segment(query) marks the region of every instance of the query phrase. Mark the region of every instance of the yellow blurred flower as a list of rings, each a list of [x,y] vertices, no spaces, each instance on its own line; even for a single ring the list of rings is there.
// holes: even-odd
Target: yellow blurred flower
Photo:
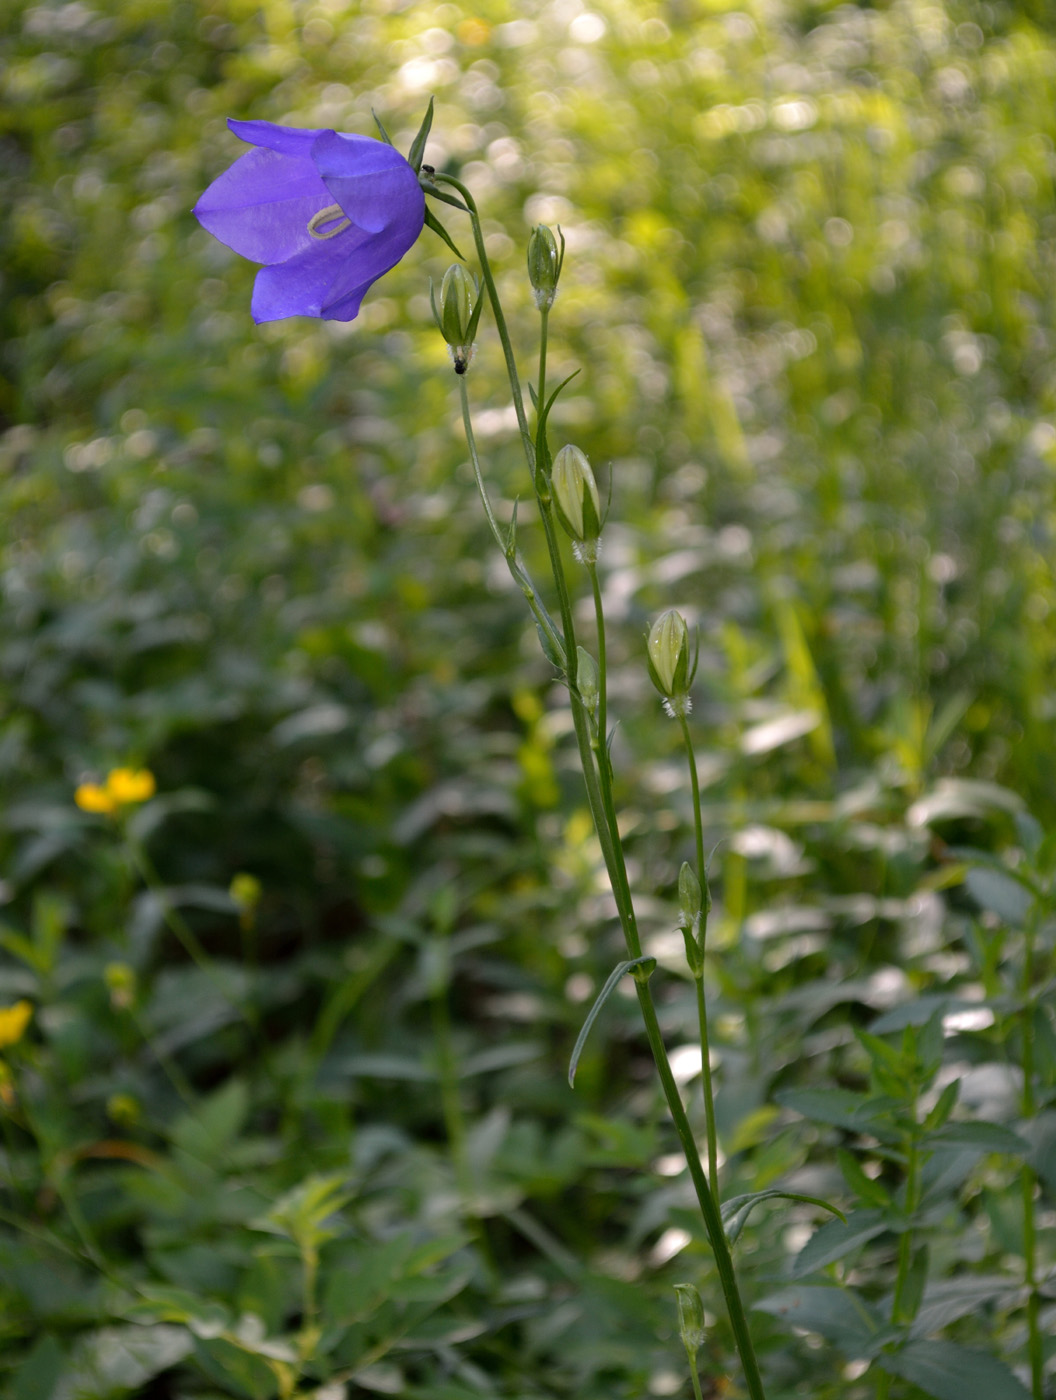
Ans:
[[[32,1016],[33,1007],[29,1001],[22,999],[11,1006],[0,1009],[0,1048],[15,1044],[21,1039]]]
[[[116,768],[109,773],[106,782],[106,790],[116,805],[123,805],[144,802],[154,795],[156,788],[155,777],[149,769]]]
[[[470,17],[459,23],[456,29],[456,33],[459,40],[468,46],[476,47],[486,44],[491,35],[491,26],[484,20],[477,17]]]
[[[77,787],[74,794],[74,801],[81,810],[91,813],[111,814],[115,809],[116,804],[105,788],[95,783],[84,783]]]
[[[84,783],[78,786],[74,794],[74,800],[77,806],[86,812],[110,815],[123,806],[144,802],[154,795],[157,782],[149,769],[133,769],[122,767],[111,770],[107,776],[105,785],[94,783]]]

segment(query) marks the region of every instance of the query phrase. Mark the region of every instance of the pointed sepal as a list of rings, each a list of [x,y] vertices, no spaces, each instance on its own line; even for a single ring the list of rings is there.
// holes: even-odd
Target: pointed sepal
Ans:
[[[424,222],[426,226],[439,236],[452,252],[462,261],[467,261],[454,243],[446,229],[427,206],[425,210]]]
[[[372,107],[371,114],[373,119],[378,129],[381,138],[388,146],[393,146],[394,144],[386,129],[376,111]]]

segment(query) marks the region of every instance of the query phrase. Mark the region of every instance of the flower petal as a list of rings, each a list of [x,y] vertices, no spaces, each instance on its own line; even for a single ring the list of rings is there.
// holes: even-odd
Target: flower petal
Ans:
[[[357,266],[359,246],[370,237],[361,230],[349,229],[330,240],[313,242],[312,246],[282,263],[262,268],[255,280],[251,308],[254,320],[259,323],[298,315],[322,317],[324,305],[330,300],[330,291],[348,270]],[[371,280],[364,275],[355,279],[363,283],[365,291]]]
[[[353,227],[332,239],[315,243],[311,248],[279,265],[261,269],[254,286],[252,313],[257,322],[297,315],[305,315],[345,321],[354,319],[366,292],[373,283],[396,264],[407,250],[407,230],[405,225],[373,236]]]
[[[322,131],[311,146],[311,157],[332,196],[355,225],[374,234],[399,227],[405,239],[403,253],[414,243],[424,224],[425,198],[414,170],[399,152],[382,142],[362,136]]]
[[[250,144],[290,155],[308,157],[313,142],[326,129],[311,129],[282,126],[261,120],[242,121],[228,118],[228,127],[236,136]]]
[[[280,263],[314,245],[307,228],[311,217],[334,201],[311,160],[277,152],[273,149],[257,149],[242,156],[204,192],[193,212],[207,230],[240,255],[261,263]],[[243,123],[239,125],[269,125],[264,123]]]

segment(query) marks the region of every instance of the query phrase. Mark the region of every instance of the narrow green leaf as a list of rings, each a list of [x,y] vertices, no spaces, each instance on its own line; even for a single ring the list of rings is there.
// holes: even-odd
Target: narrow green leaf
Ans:
[[[439,188],[426,176],[422,176],[419,180],[425,193],[463,212],[468,212],[468,208],[462,200],[457,196]]]
[[[778,1198],[815,1205],[830,1212],[846,1223],[846,1218],[838,1208],[820,1198],[780,1189],[768,1189],[731,1198],[722,1204],[721,1215],[728,1239],[731,1245],[735,1243],[743,1229],[751,1212],[755,1206],[765,1200]]]
[[[383,141],[390,146],[394,144],[376,111],[372,107],[371,114],[373,119]]]
[[[837,1150],[838,1164],[848,1186],[865,1202],[881,1208],[887,1208],[891,1202],[890,1194],[880,1182],[868,1176],[854,1155],[842,1148]]]
[[[1028,1143],[1014,1131],[997,1124],[979,1121],[948,1123],[930,1137],[931,1143],[979,1148],[983,1150],[1017,1156],[1029,1153]]]
[[[970,1004],[943,994],[928,994],[907,1002],[902,1003],[877,1018],[870,1026],[870,1032],[875,1035],[882,1035],[897,1030],[902,1030],[907,1024],[924,1025],[938,1008],[945,1013],[950,1009],[965,1009]]]
[[[434,99],[430,97],[428,107],[418,132],[413,141],[407,158],[409,163],[416,173],[421,169],[425,147],[433,121],[434,105]]]
[[[443,334],[443,326],[436,300],[433,279],[430,277],[429,281],[431,310],[438,330]]]
[[[558,385],[552,392],[547,400],[543,413],[544,422],[558,397],[563,390],[581,371],[577,368],[561,382]]]
[[[880,1037],[863,1030],[855,1028],[854,1033],[859,1042],[868,1053],[873,1064],[877,1067],[882,1065],[897,1073],[902,1071],[904,1058],[901,1052]]]
[[[542,466],[545,476],[549,475],[550,460],[546,438],[546,427],[550,412],[559,395],[571,380],[581,372],[577,369],[558,385],[550,395],[542,409],[535,403],[538,415],[535,441],[537,456],[537,460]]]
[[[558,652],[540,623],[537,619],[535,623],[541,647],[546,658],[554,667],[560,670],[564,670],[565,660],[563,654]]]
[[[46,973],[48,969],[46,956],[22,934],[8,927],[0,927],[0,946],[40,973]]]
[[[923,1126],[926,1132],[937,1130],[945,1125],[958,1099],[961,1081],[957,1079],[948,1084],[943,1090],[935,1105],[925,1118]]]
[[[655,959],[644,955],[636,958],[620,962],[612,971],[594,1002],[589,1012],[575,1044],[570,1061],[568,1076],[570,1087],[574,1086],[574,1080],[578,1062],[590,1031],[603,1006],[622,977],[633,969],[650,964],[649,973],[655,968]]]
[[[439,236],[452,252],[462,261],[466,261],[465,257],[456,246],[445,228],[427,206],[425,210],[424,221],[426,226]]]

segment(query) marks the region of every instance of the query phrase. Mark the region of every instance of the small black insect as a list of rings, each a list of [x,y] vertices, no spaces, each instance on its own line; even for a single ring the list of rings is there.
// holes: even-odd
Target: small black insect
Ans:
[[[464,375],[468,369],[468,362],[461,357],[456,357],[454,361],[454,369],[457,375]]]
[[[435,175],[435,167],[428,164],[422,164],[421,169],[427,176],[431,176]]]

